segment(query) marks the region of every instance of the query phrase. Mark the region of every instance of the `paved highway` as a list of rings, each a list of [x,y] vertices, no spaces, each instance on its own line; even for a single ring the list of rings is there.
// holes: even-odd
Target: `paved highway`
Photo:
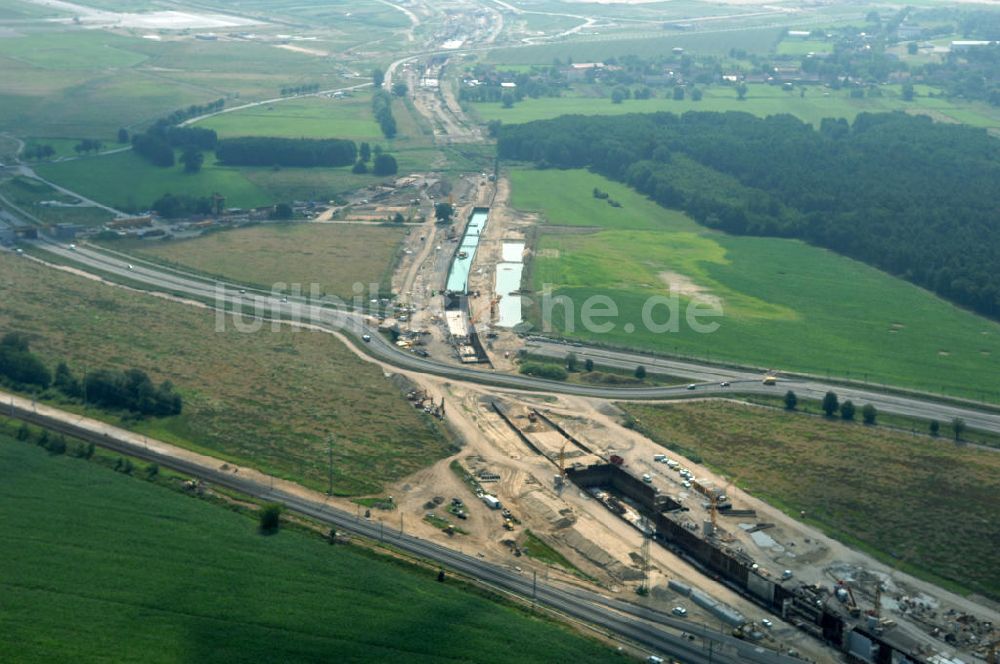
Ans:
[[[396,347],[365,322],[366,318],[362,312],[337,310],[320,300],[313,304],[304,298],[285,298],[247,288],[244,294],[239,284],[218,282],[173,268],[168,268],[134,258],[80,247],[73,251],[66,246],[44,241],[38,245],[80,268],[143,284],[149,287],[231,308],[254,308],[262,317],[279,317],[326,329],[340,329],[356,337],[370,333],[372,342],[355,344],[370,356],[402,369],[502,388],[535,392],[557,393],[618,400],[650,400],[695,395],[716,396],[736,392],[748,392],[778,395],[791,388],[801,397],[821,398],[829,389],[859,405],[870,403],[881,412],[937,419],[946,423],[959,416],[971,427],[1000,433],[1000,413],[941,403],[925,399],[824,383],[815,379],[783,378],[778,386],[763,386],[760,373],[647,356],[636,353],[573,346],[547,341],[532,341],[527,348],[532,352],[562,359],[571,349],[582,359],[590,357],[597,363],[633,369],[638,363],[676,375],[689,376],[695,381],[694,391],[681,386],[614,387],[571,384],[453,364],[431,358],[423,358]],[[721,382],[730,382],[730,387],[721,387]]]
[[[585,589],[536,581],[525,574],[407,534],[333,507],[324,502],[289,493],[243,476],[219,471],[213,459],[210,465],[172,455],[166,446],[142,444],[128,440],[128,433],[102,424],[103,434],[81,416],[46,408],[41,412],[27,400],[3,394],[3,413],[107,448],[148,460],[191,476],[268,501],[280,502],[290,509],[333,527],[379,541],[418,557],[430,560],[495,588],[529,598],[568,617],[585,622],[639,645],[692,664],[737,664],[741,662],[764,664],[801,664],[801,660],[777,653],[697,624]]]

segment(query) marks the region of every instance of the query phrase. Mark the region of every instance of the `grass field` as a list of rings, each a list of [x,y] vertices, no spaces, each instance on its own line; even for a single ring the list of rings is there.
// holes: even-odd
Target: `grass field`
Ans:
[[[82,207],[65,207],[54,205],[43,205],[42,202],[75,203],[77,199],[64,195],[43,182],[19,176],[10,180],[0,181],[0,194],[15,205],[45,223],[72,223],[88,226],[99,226],[113,219],[112,214],[100,208],[88,206]]]
[[[659,406],[629,404],[624,408],[639,421],[642,430],[664,445],[700,456],[707,465],[735,479],[739,486],[795,516],[804,509],[808,520],[846,542],[879,552],[891,564],[941,577],[969,589],[1000,598],[1000,553],[994,543],[1000,539],[1000,524],[976,507],[993,504],[1000,490],[1000,456],[995,452],[866,426],[725,403],[700,403]]]
[[[776,53],[780,55],[791,55],[802,56],[812,53],[832,53],[834,49],[834,42],[822,40],[799,39],[785,38],[776,47]]]
[[[650,57],[667,53],[674,47],[682,47],[688,52],[702,54],[726,54],[732,49],[742,49],[751,52],[767,52],[777,43],[782,32],[779,28],[764,25],[747,27],[746,29],[728,30],[723,33],[709,31],[668,34],[664,36],[657,35],[630,36],[621,32],[613,35],[594,36],[590,35],[573,40],[556,43],[495,49],[486,56],[489,62],[497,64],[536,64],[549,66],[556,57],[565,62],[571,58],[576,62],[593,62],[631,54],[643,57]]]
[[[398,98],[394,99],[393,112],[399,131],[395,139],[389,140],[384,137],[371,111],[371,89],[354,91],[355,96],[338,99],[312,97],[260,106],[215,116],[200,122],[199,126],[216,130],[220,137],[245,136],[277,136],[293,138],[341,138],[369,142],[372,146],[380,145],[398,157],[404,152],[429,146],[431,142],[418,126],[408,105]]]
[[[788,113],[816,126],[826,117],[841,117],[852,121],[858,113],[903,110],[916,113],[938,114],[939,119],[989,128],[1000,128],[1000,111],[985,104],[927,96],[927,89],[922,89],[911,103],[901,100],[899,86],[884,86],[882,97],[851,98],[847,90],[824,90],[814,87],[807,89],[805,96],[800,96],[799,90],[785,91],[780,87],[763,84],[750,84],[746,100],[739,100],[735,88],[724,86],[703,88],[703,100],[693,102],[689,96],[681,101],[665,98],[662,90],[657,91],[660,97],[647,100],[628,100],[620,104],[611,103],[609,89],[596,98],[597,89],[584,87],[563,97],[525,99],[507,110],[499,103],[472,103],[471,108],[482,121],[499,120],[506,124],[515,124],[572,114],[591,115],[618,115],[632,113],[670,112],[679,114],[689,111],[719,112],[741,111],[760,116]]]
[[[995,378],[1000,368],[1000,325],[954,307],[931,294],[863,264],[794,240],[731,236],[705,229],[680,213],[661,208],[625,186],[584,171],[515,170],[511,173],[515,208],[538,210],[551,222],[607,228],[599,231],[572,226],[542,226],[530,270],[536,300],[544,284],[551,284],[555,295],[567,295],[574,303],[574,329],[566,335],[599,343],[655,350],[661,352],[879,382],[992,401],[1000,400]],[[641,310],[649,297],[670,295],[668,285],[674,283],[681,309],[679,331],[655,332],[642,323]],[[609,332],[588,331],[581,324],[582,303],[595,293],[610,296],[620,312]],[[684,306],[694,296],[719,299],[724,316],[701,321],[720,324],[715,333],[698,333],[686,323]],[[623,204],[616,209],[590,195],[596,186]],[[563,306],[553,306],[553,329],[567,331]],[[667,319],[666,306],[658,306],[651,314],[655,324]],[[528,308],[531,322],[541,325],[540,307]],[[636,326],[628,333],[626,323]]]
[[[324,88],[334,88],[344,83],[343,68],[331,67],[326,58],[279,48],[265,43],[233,40],[203,41],[192,38],[157,41],[101,30],[73,30],[57,25],[33,28],[30,35],[0,39],[0,69],[5,73],[0,82],[0,126],[21,136],[112,137],[119,127],[137,128],[176,109],[224,98],[232,105],[243,101],[277,96],[282,87],[314,82]],[[376,34],[389,35],[387,30],[374,27],[363,37],[340,34],[342,41],[313,47],[335,51],[371,38]],[[399,13],[389,8],[381,7],[387,13]]]
[[[53,148],[56,158],[65,157],[78,157],[81,155],[73,148],[80,143],[80,138],[53,137],[32,137],[25,140],[25,147],[28,148],[39,145],[47,145]],[[117,143],[117,136],[111,136],[101,137],[91,136],[90,138],[95,138],[102,141],[103,144],[102,151],[111,150],[124,146]]]
[[[394,481],[449,454],[453,448],[434,422],[413,409],[378,367],[361,361],[335,338],[321,333],[267,326],[255,333],[241,333],[229,323],[218,329],[214,313],[114,288],[35,265],[26,259],[0,253],[0,333],[23,330],[33,338],[32,350],[38,352],[50,367],[65,359],[77,375],[100,368],[142,368],[156,381],[171,380],[186,400],[181,417],[121,422],[115,417],[90,409],[89,413],[178,445],[251,466],[326,490],[328,469],[327,452],[328,436],[334,435],[334,490],[340,494],[376,494],[384,483]]]
[[[371,101],[369,91],[361,90],[352,98],[334,99],[313,97],[250,108],[213,117],[200,122],[199,126],[216,130],[220,137],[245,136],[277,136],[295,138],[344,138],[377,142],[385,141],[371,114]]]
[[[322,224],[298,223],[277,225],[271,224],[209,234],[195,239],[167,242],[140,242],[124,246],[115,242],[114,247],[246,284],[256,284],[269,290],[274,283],[302,284],[303,293],[309,294],[310,284],[318,283],[320,292],[338,296],[348,302],[355,295],[352,286],[356,283],[364,284],[364,294],[372,283],[387,287],[388,277],[405,230],[396,227],[350,224]]]
[[[254,207],[274,202],[272,197],[248,180],[242,169],[216,164],[213,153],[205,153],[205,165],[198,174],[185,173],[181,164],[166,169],[154,166],[131,151],[114,154],[39,165],[35,170],[43,177],[94,200],[122,209],[145,209],[166,193],[181,194],[198,197],[211,195],[216,192],[225,196],[227,206]]]
[[[0,583],[6,606],[0,614],[0,660],[22,662],[324,662],[329,661],[506,662],[513,647],[523,662],[599,662],[612,657],[610,650],[553,623],[492,600],[454,583],[437,583],[434,571],[423,570],[348,546],[331,547],[319,538],[287,529],[274,536],[259,536],[254,520],[220,507],[79,459],[49,456],[42,448],[0,436],[0,462],[5,472],[0,492],[0,517],[6,530],[0,549],[6,570]]]
[[[205,153],[205,165],[198,174],[184,173],[180,164],[170,168],[158,168],[129,151],[111,155],[40,164],[35,168],[39,175],[71,190],[108,205],[127,210],[146,210],[154,201],[166,193],[199,197],[220,193],[225,196],[227,206],[252,207],[296,200],[327,201],[345,192],[371,184],[394,179],[398,176],[379,177],[353,174],[350,167],[330,168],[295,168],[231,167],[218,164],[213,153]],[[410,147],[394,144],[388,148],[397,159],[400,174],[423,171],[432,165],[447,166],[446,154],[438,149],[420,146]]]

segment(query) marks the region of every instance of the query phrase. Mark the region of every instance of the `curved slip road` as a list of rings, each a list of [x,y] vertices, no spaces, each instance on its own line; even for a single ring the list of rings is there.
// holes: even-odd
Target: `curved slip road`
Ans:
[[[764,386],[759,373],[683,361],[644,356],[640,354],[537,341],[530,342],[529,348],[561,357],[570,349],[583,359],[590,356],[600,363],[620,362],[619,366],[633,367],[640,364],[691,377],[697,382],[693,391],[681,386],[613,387],[570,384],[521,375],[502,373],[448,363],[431,358],[423,358],[397,348],[368,323],[363,311],[336,310],[329,303],[313,303],[304,298],[289,297],[285,302],[281,297],[247,288],[243,295],[238,284],[215,281],[174,268],[167,268],[132,257],[122,257],[81,247],[75,250],[44,240],[39,246],[84,270],[97,271],[111,276],[142,283],[152,288],[209,302],[219,309],[254,308],[258,316],[279,318],[327,329],[337,329],[358,337],[369,333],[371,343],[357,343],[356,347],[370,356],[401,369],[501,388],[534,392],[555,393],[614,400],[652,400],[695,395],[722,395],[737,391],[777,395],[790,388],[800,396],[820,399],[829,389],[858,404],[872,403],[880,412],[937,419],[945,423],[959,416],[969,427],[1000,434],[1000,413],[913,397],[824,383],[816,379],[794,378],[782,379],[779,386]],[[730,382],[730,387],[721,387],[723,381]]]

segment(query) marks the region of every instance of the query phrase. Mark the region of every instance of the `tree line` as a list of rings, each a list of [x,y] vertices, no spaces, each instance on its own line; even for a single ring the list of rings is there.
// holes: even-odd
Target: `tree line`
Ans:
[[[373,150],[367,142],[362,142],[360,146],[359,156],[352,169],[353,174],[364,174],[370,172],[376,176],[384,176],[396,174],[398,171],[398,165],[395,157],[390,154],[384,152],[381,146],[376,145]],[[374,160],[371,159],[374,153]]]
[[[382,132],[385,137],[390,139],[396,136],[397,132],[397,125],[391,109],[392,99],[388,92],[379,89],[373,94],[372,103],[372,108],[374,117],[379,124]]]
[[[740,112],[717,113],[689,112],[680,116],[668,113],[615,116],[569,116],[524,124],[497,126],[499,158],[534,162],[538,167],[587,168],[631,186],[662,205],[683,210],[704,225],[737,234],[766,235],[799,238],[868,263],[990,317],[1000,318],[1000,227],[992,222],[1000,201],[1000,144],[982,129],[934,123],[929,118],[898,113],[859,114],[852,125],[841,119],[823,119],[819,130],[787,114],[760,118]]]
[[[183,406],[182,397],[174,391],[172,384],[168,380],[156,386],[145,372],[134,368],[121,371],[102,369],[87,373],[82,380],[76,377],[65,362],[60,362],[53,373],[37,355],[31,351],[29,337],[20,333],[7,333],[0,341],[0,379],[16,388],[45,391],[51,388],[66,398],[93,404],[107,408],[125,410],[139,415],[166,416],[181,414]]]
[[[298,86],[290,86],[282,87],[280,91],[281,96],[284,96],[313,93],[318,91],[321,86],[317,83],[310,84],[306,84]]]
[[[198,127],[181,127],[169,124],[161,119],[152,125],[146,132],[132,135],[133,150],[148,161],[159,167],[172,167],[175,163],[175,148],[184,150],[182,160],[188,171],[197,171],[201,164],[201,159],[197,160],[198,169],[187,165],[196,160],[189,155],[195,154],[200,155],[202,150],[213,150],[219,141],[215,130]]]
[[[297,167],[330,166],[334,167],[352,165],[357,157],[357,146],[353,141],[341,139],[300,139],[269,137],[239,137],[219,140],[215,150],[219,160],[228,165],[249,166],[284,166]]]

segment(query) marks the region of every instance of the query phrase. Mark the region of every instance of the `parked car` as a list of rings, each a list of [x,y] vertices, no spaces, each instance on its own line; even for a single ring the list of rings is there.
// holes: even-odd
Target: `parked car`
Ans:
[[[672,609],[672,613],[680,617],[683,617],[687,615],[687,611],[684,607],[680,606],[676,606]]]

